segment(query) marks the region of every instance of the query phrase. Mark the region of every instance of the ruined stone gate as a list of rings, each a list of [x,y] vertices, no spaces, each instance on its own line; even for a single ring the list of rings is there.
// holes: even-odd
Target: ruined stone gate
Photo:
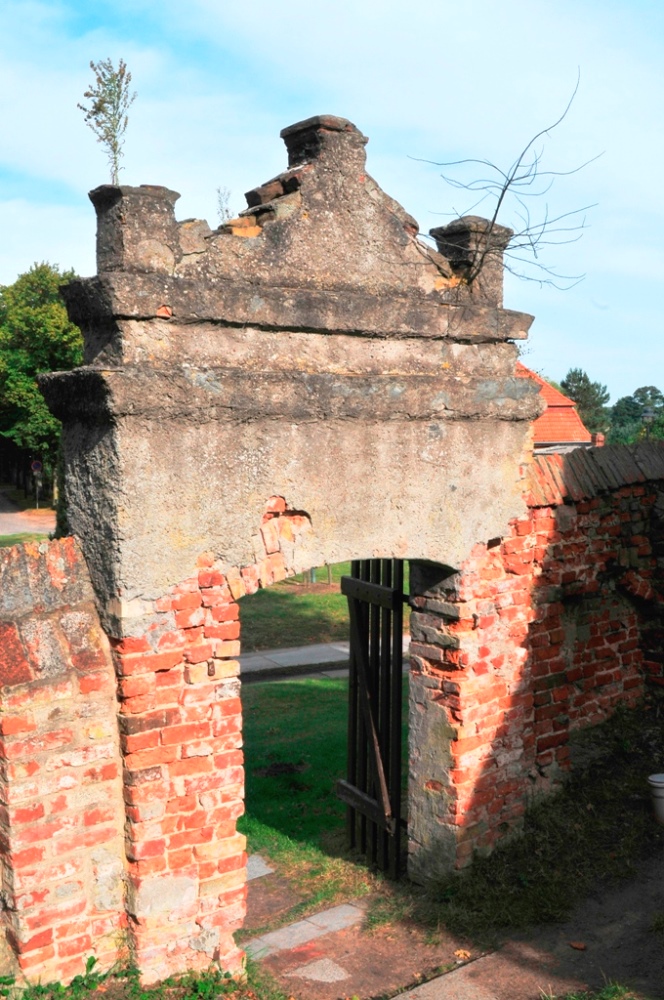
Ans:
[[[85,366],[42,378],[42,391],[64,426],[68,510],[75,538],[12,549],[0,556],[2,662],[2,839],[4,928],[19,965],[28,977],[71,979],[91,951],[107,966],[129,947],[147,981],[214,961],[235,972],[243,960],[232,934],[242,924],[245,890],[244,841],[235,828],[243,807],[238,599],[302,569],[352,558],[393,557],[411,560],[412,615],[408,870],[421,881],[464,864],[518,826],[532,790],[554,788],[567,766],[569,732],[641,696],[645,676],[662,680],[660,597],[664,459],[655,445],[532,460],[528,426],[539,410],[537,386],[514,376],[517,340],[525,338],[531,318],[502,307],[502,253],[510,233],[472,217],[435,232],[436,249],[418,240],[416,223],[365,174],[364,136],[346,120],[320,116],[284,130],[289,169],[247,195],[248,210],[213,233],[202,221],[175,222],[175,193],[159,187],[96,188],[98,275],[65,289],[71,317],[85,332]]]

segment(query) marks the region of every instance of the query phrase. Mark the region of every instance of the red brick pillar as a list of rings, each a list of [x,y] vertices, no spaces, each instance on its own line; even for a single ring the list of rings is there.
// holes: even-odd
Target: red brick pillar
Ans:
[[[529,680],[526,641],[530,617],[530,544],[517,539],[518,565],[513,561],[509,572],[503,564],[505,547],[478,545],[457,575],[442,567],[412,565],[411,574],[415,610],[412,616],[411,668],[409,832],[409,872],[416,881],[434,881],[449,870],[469,864],[475,851],[489,851],[500,837],[520,826],[530,783],[529,777],[534,761],[533,709]]]
[[[123,809],[116,715],[116,686],[108,645],[98,620],[85,565],[73,538],[15,547],[0,552],[0,839],[4,931],[19,968],[29,980],[66,981],[84,972],[87,957],[94,954],[103,970],[125,954]]]
[[[134,633],[112,641],[119,675],[121,748],[124,755],[129,889],[127,906],[132,947],[144,980],[149,982],[189,968],[203,968],[216,961],[225,971],[239,972],[244,957],[231,936],[241,925],[245,910],[245,838],[236,832],[236,820],[243,810],[243,771],[239,669],[239,610],[225,576],[204,564],[197,575],[172,589],[139,619],[124,619],[125,631]]]

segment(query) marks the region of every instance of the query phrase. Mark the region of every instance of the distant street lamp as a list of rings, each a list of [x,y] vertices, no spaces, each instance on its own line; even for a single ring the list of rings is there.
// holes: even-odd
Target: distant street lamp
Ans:
[[[655,410],[650,407],[645,407],[642,413],[642,420],[645,425],[646,431],[646,440],[650,437],[651,426],[657,415]]]
[[[42,485],[42,475],[43,467],[42,462],[38,460],[34,460],[31,464],[31,468],[34,479],[36,502],[36,508],[39,509],[39,502],[40,492]]]

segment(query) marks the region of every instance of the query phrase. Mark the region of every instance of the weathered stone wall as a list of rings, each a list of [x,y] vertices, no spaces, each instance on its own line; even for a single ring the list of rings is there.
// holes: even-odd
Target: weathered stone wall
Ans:
[[[517,340],[525,337],[532,317],[502,308],[502,254],[509,232],[472,217],[434,234],[437,248],[418,239],[416,222],[366,174],[363,134],[345,120],[323,115],[283,130],[289,166],[280,176],[247,193],[248,210],[213,232],[201,220],[175,221],[175,193],[159,187],[101,187],[90,194],[98,216],[98,277],[72,283],[65,291],[71,318],[84,330],[86,365],[74,372],[45,376],[41,384],[52,410],[62,419],[69,517],[86,556],[120,679],[120,727],[127,778],[128,904],[137,956],[146,979],[216,959],[236,971],[242,956],[231,940],[243,907],[243,845],[233,830],[241,805],[239,706],[236,678],[233,597],[299,570],[354,557],[380,556],[431,559],[458,567],[479,538],[496,537],[523,511],[523,460],[528,452],[530,419],[540,411],[537,387],[514,376]],[[469,258],[486,256],[482,280],[468,281]],[[183,900],[173,915],[158,900]],[[199,580],[208,567],[217,582],[210,588]]]
[[[21,545],[0,551],[0,858],[2,869],[2,925],[19,969],[30,979],[69,979],[84,971],[86,957],[94,953],[105,970],[126,950],[124,891],[124,811],[120,754],[118,744],[116,686],[108,642],[100,627],[87,569],[74,538],[49,543]]]
[[[664,510],[664,448],[645,444],[634,449],[608,448],[535,458],[530,474],[527,514],[514,520],[506,537],[477,545],[458,573],[447,575],[438,568],[421,564],[413,573],[416,610],[412,617],[409,839],[411,875],[427,882],[448,869],[469,864],[475,851],[489,851],[499,839],[517,829],[530,796],[557,787],[570,764],[570,732],[605,720],[619,704],[631,706],[643,695],[645,678],[663,684],[661,644],[664,583],[661,553]]]
[[[101,187],[91,194],[98,216],[98,275],[65,289],[71,317],[84,329],[86,366],[74,372],[44,377],[42,385],[52,408],[63,420],[68,502],[72,527],[84,546],[107,625],[126,616],[123,602],[155,598],[194,572],[198,553],[211,550],[223,566],[249,565],[257,559],[254,536],[268,497],[279,494],[308,517],[313,529],[299,547],[296,570],[357,555],[425,557],[458,566],[478,537],[494,537],[521,511],[520,462],[527,444],[530,420],[541,407],[535,385],[514,377],[517,340],[525,337],[532,317],[502,309],[502,248],[509,233],[475,218],[462,221],[438,245],[455,248],[455,264],[417,238],[417,223],[365,173],[365,137],[346,120],[323,116],[284,130],[290,165],[279,177],[248,193],[246,213],[213,232],[201,221],[176,222],[173,205],[178,195],[160,187]],[[467,244],[489,248],[486,282],[471,286],[465,281]]]

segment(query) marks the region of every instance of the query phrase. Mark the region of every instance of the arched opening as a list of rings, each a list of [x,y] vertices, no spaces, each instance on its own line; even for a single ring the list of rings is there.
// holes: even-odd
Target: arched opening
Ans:
[[[408,687],[406,650],[409,636],[408,563],[390,559],[339,563],[328,569],[302,573],[239,600],[243,636],[249,647],[277,646],[241,656],[246,795],[246,811],[237,826],[248,837],[249,865],[248,913],[245,928],[257,928],[289,906],[298,908],[350,900],[367,892],[372,882],[367,870],[382,870],[394,877],[406,872]],[[295,638],[332,640],[293,649]],[[265,869],[265,865],[276,873],[272,879],[251,878]],[[321,620],[320,633],[314,626],[318,607]]]

